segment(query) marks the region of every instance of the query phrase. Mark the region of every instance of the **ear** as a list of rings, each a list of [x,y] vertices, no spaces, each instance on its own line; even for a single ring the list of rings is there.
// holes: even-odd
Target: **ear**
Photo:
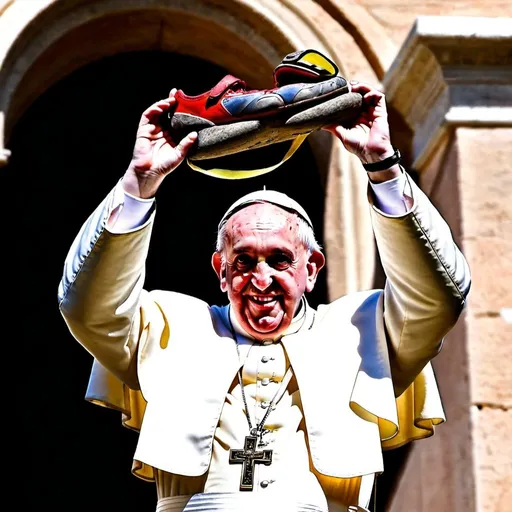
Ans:
[[[226,266],[223,262],[222,255],[218,252],[214,252],[212,256],[211,261],[212,266],[218,277],[220,282],[220,287],[223,292],[226,292],[227,288],[226,277]]]
[[[306,286],[306,291],[311,292],[314,288],[320,270],[324,267],[325,263],[325,258],[323,254],[319,251],[313,251],[308,260],[307,266],[308,274]]]

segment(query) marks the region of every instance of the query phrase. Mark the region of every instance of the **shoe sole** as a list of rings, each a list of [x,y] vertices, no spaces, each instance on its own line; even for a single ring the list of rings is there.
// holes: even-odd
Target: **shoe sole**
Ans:
[[[180,136],[194,130],[198,132],[198,139],[193,148],[189,151],[188,158],[194,161],[221,157],[294,139],[298,136],[313,132],[331,124],[341,124],[355,118],[360,114],[363,102],[361,94],[348,92],[301,110],[286,108],[281,109],[278,115],[220,125],[215,125],[210,121],[186,114],[173,114],[173,131],[179,127],[176,133],[181,132]]]

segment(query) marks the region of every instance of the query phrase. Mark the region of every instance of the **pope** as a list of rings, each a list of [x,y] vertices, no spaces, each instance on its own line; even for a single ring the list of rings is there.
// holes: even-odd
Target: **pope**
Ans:
[[[272,510],[289,511],[367,511],[376,475],[384,471],[382,451],[429,436],[445,418],[431,363],[465,306],[471,282],[467,262],[454,241],[449,226],[400,164],[400,155],[391,142],[384,94],[370,85],[352,81],[351,90],[362,94],[365,109],[351,124],[326,128],[361,161],[361,171],[368,174],[369,213],[386,278],[385,289],[359,291],[313,309],[306,300],[326,262],[309,216],[301,205],[279,190],[256,190],[230,205],[219,222],[216,246],[211,262],[226,298],[225,305],[211,305],[190,295],[164,290],[144,289],[145,267],[160,185],[178,168],[198,138],[194,132],[175,144],[158,122],[175,105],[175,90],[142,113],[130,164],[125,173],[82,227],[69,250],[58,292],[60,310],[72,335],[94,358],[86,399],[121,411],[124,424],[140,432],[132,466],[134,474],[157,485],[157,511]]]

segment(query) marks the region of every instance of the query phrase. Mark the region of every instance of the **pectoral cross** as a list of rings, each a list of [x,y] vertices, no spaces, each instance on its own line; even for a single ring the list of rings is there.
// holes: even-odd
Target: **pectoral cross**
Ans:
[[[229,464],[242,464],[242,473],[240,483],[240,491],[252,491],[254,484],[254,472],[255,464],[258,463],[266,465],[270,465],[272,461],[272,450],[267,450],[257,451],[258,438],[254,436],[248,436],[245,438],[244,449],[230,449]]]

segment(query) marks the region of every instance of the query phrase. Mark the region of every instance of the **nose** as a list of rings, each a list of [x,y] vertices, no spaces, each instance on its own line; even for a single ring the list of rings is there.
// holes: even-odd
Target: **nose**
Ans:
[[[273,279],[273,269],[264,261],[260,261],[253,270],[253,274],[251,280],[252,283],[258,290],[263,291],[267,289],[272,283]]]

